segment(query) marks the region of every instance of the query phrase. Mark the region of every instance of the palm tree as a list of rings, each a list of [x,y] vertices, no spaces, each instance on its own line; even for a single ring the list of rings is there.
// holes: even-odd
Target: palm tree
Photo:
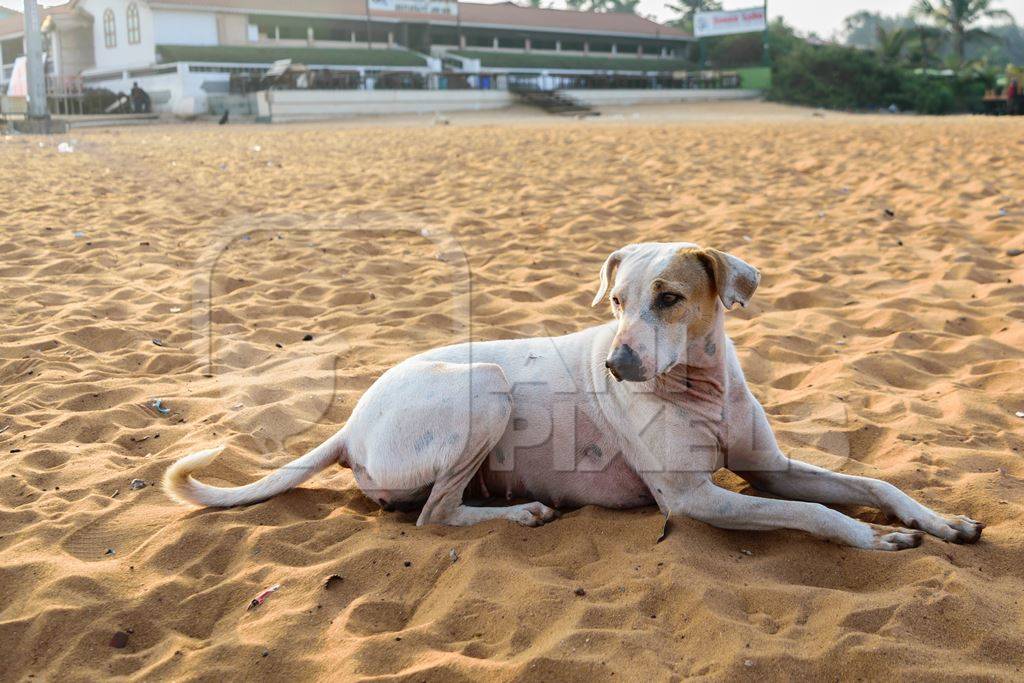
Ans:
[[[908,30],[911,35],[908,44],[907,55],[909,63],[918,67],[929,68],[940,62],[940,54],[944,37],[940,29],[928,26],[917,25]]]
[[[696,12],[720,10],[722,7],[720,0],[678,0],[678,4],[666,4],[665,7],[680,15],[678,19],[671,22],[685,31],[692,32],[694,19]]]
[[[887,30],[880,25],[876,27],[876,46],[875,50],[882,61],[892,63],[898,62],[903,55],[904,51],[911,37],[911,31],[901,28],[896,28]]]
[[[972,25],[983,19],[1006,19],[1012,22],[1013,16],[1005,9],[992,7],[993,0],[918,0],[913,11],[919,16],[930,19],[952,35],[954,52],[962,64],[965,58],[965,47],[968,40],[974,38],[990,38],[991,34],[979,28],[971,28]]]

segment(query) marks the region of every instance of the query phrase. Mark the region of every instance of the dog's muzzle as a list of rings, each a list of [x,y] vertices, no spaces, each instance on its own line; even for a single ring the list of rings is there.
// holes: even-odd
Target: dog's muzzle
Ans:
[[[629,345],[623,344],[615,349],[607,359],[605,365],[615,379],[619,381],[645,381],[641,359]]]

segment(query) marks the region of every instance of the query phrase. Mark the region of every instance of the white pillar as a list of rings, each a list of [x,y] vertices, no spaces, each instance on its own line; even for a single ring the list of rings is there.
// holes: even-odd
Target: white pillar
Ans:
[[[498,37],[495,36],[493,39],[493,46],[494,50],[499,48],[499,41]]]
[[[42,47],[39,12],[36,0],[25,0],[24,7],[25,42],[27,69],[28,117],[35,119],[49,119],[49,114],[47,109],[45,75],[42,59]]]
[[[389,48],[393,47],[394,41],[394,33],[390,30],[388,33],[387,43]]]
[[[314,34],[314,30],[312,26],[307,26],[307,41],[308,45],[313,46],[315,39]]]
[[[617,53],[617,44],[613,43],[611,47],[611,54],[616,55]]]
[[[560,52],[562,48],[560,40],[556,40],[555,45],[555,51]]]

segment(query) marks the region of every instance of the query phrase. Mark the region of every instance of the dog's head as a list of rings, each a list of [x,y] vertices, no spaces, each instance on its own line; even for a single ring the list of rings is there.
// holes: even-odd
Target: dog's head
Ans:
[[[713,356],[716,350],[710,336],[721,307],[729,309],[737,303],[745,307],[761,280],[759,271],[735,256],[691,243],[646,243],[627,246],[612,253],[602,265],[600,288],[593,302],[595,306],[609,295],[613,313],[620,323],[605,364],[616,379],[636,382],[649,380],[672,369],[697,348]]]

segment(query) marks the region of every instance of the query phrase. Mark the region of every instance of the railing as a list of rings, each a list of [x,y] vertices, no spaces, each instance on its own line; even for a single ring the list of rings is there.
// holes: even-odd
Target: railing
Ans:
[[[289,74],[272,82],[264,78],[262,70],[254,70],[250,73],[231,73],[228,92],[238,95],[272,88],[279,90],[306,89],[317,90],[490,90],[539,91],[597,89],[684,89],[739,88],[741,78],[734,72],[718,72],[712,71],[668,73],[647,76],[633,75],[593,75],[557,73],[539,74],[477,73],[453,72],[432,73],[391,71],[385,72],[366,72],[311,69],[303,72]]]
[[[634,75],[600,75],[578,74],[509,74],[508,79],[508,89],[522,91],[541,91],[587,89],[689,89],[736,88],[740,87],[740,78],[736,72],[703,72],[680,72],[646,76]]]

